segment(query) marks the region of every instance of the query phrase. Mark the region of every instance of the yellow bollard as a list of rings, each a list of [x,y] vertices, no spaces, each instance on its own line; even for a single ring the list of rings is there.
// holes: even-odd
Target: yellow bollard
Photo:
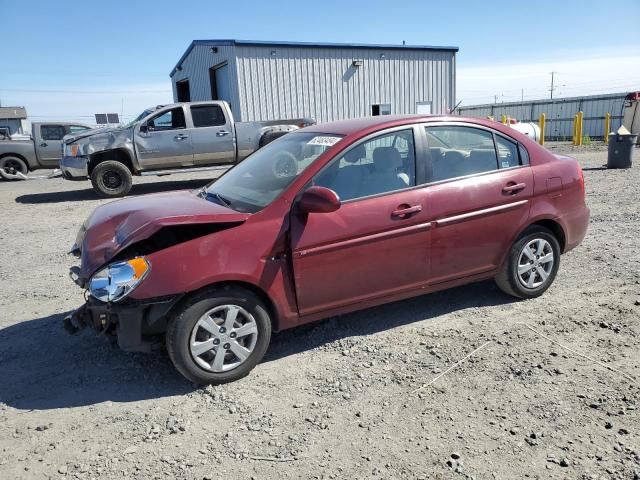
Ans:
[[[575,114],[573,119],[572,132],[572,141],[573,145],[577,145],[577,114]]]
[[[545,130],[545,115],[546,114],[542,113],[539,118],[540,135],[539,142],[541,146],[544,146]]]
[[[582,146],[583,144],[583,115],[584,115],[582,111],[579,111],[577,115],[577,136],[578,146]]]
[[[610,113],[606,113],[605,117],[604,130],[604,143],[608,145],[608,138],[610,130],[611,120],[611,115]]]
[[[503,114],[501,117],[501,123],[506,125],[507,123],[507,116]]]

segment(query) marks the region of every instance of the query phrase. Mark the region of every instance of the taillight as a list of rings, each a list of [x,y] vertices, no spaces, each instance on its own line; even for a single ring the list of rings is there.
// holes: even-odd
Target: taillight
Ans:
[[[579,176],[580,186],[583,195],[583,199],[586,199],[586,192],[585,185],[584,176],[582,168],[578,165]]]

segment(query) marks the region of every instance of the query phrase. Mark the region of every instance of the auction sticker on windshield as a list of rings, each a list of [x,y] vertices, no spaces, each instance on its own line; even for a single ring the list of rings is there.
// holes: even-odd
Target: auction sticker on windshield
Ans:
[[[307,145],[311,145],[324,146],[329,147],[335,145],[339,141],[340,141],[342,137],[328,136],[316,136],[309,141]]]

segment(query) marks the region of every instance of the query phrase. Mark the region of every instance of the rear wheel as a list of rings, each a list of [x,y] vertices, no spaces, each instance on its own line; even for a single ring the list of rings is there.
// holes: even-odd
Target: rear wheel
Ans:
[[[104,161],[96,166],[91,173],[91,180],[94,191],[100,195],[107,198],[121,197],[125,195],[131,190],[132,184],[132,176],[130,171],[127,166],[117,161]]]
[[[198,384],[219,384],[234,381],[247,375],[262,359],[269,345],[271,334],[271,320],[267,309],[261,300],[250,291],[236,287],[211,288],[197,294],[187,301],[171,319],[167,328],[166,339],[168,353],[177,370],[187,379]]]
[[[533,226],[528,228],[512,246],[495,280],[499,288],[508,294],[520,298],[536,298],[546,291],[553,282],[558,271],[560,260],[560,247],[558,241],[551,231],[541,226]]]
[[[13,156],[4,156],[0,161],[0,175],[3,179],[8,180],[18,180],[22,179],[21,175],[28,175],[28,166],[21,158]]]

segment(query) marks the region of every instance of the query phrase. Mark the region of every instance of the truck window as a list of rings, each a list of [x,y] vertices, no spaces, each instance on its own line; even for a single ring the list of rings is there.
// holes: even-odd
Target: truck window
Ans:
[[[66,134],[65,129],[63,125],[41,125],[40,130],[42,139],[51,141],[56,140],[61,140]]]
[[[218,105],[199,105],[190,107],[193,121],[194,127],[204,127],[221,126],[226,124],[226,120],[222,108]]]
[[[150,130],[161,131],[165,130],[182,129],[186,128],[184,112],[181,106],[164,112],[154,117],[147,122],[147,124]]]
[[[71,134],[83,132],[90,129],[90,127],[78,125],[71,125],[67,126],[68,134]]]

